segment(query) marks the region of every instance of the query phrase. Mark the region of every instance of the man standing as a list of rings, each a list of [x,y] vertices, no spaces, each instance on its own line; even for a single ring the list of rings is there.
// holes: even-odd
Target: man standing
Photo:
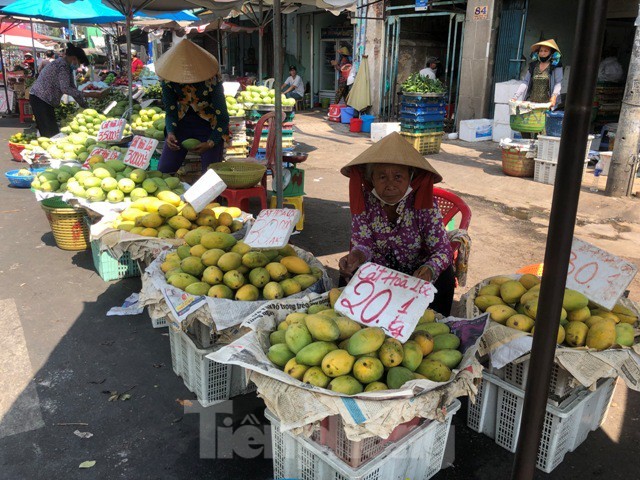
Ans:
[[[436,79],[436,74],[437,66],[440,62],[437,57],[432,56],[427,58],[426,67],[419,72],[421,76],[432,79]]]
[[[297,73],[296,67],[292,65],[289,69],[290,75],[281,87],[282,91],[287,98],[293,98],[297,100],[303,99],[304,97],[305,90],[303,82],[301,78]]]

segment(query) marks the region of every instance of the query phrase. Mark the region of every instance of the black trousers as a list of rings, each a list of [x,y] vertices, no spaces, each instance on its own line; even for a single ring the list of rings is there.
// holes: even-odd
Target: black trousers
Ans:
[[[434,300],[428,307],[445,316],[445,317],[450,315],[452,306],[455,288],[455,278],[453,266],[450,266],[442,272],[435,282],[434,285],[437,290]],[[341,276],[339,279],[339,287],[343,287],[347,285],[348,282]]]
[[[36,122],[37,127],[39,131],[39,136],[50,138],[56,135],[60,132],[55,116],[55,108],[37,97],[38,96],[31,95],[29,100]]]

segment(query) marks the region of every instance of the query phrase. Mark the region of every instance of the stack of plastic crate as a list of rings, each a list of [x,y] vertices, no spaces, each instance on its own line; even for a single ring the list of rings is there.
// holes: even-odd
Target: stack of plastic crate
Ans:
[[[401,135],[422,154],[433,154],[439,152],[444,131],[444,121],[446,114],[444,94],[404,94],[401,101],[400,110]]]
[[[280,422],[268,409],[265,414],[272,424],[271,428],[273,455],[274,478],[293,478],[304,480],[328,479],[383,480],[393,478],[402,479],[407,478],[427,480],[435,475],[442,469],[452,417],[460,407],[460,402],[456,399],[447,409],[445,422],[434,421],[408,422],[412,425],[402,425],[387,439],[374,437],[356,442],[347,439],[341,422],[332,417],[309,439],[280,431]]]
[[[225,159],[239,159],[246,158],[248,153],[247,123],[244,117],[230,117],[229,127],[230,139],[230,145],[226,148],[225,155]]]
[[[567,372],[556,366],[552,374],[542,436],[538,450],[536,467],[549,474],[563,461],[566,454],[575,450],[587,437],[590,432],[599,428],[606,418],[607,411],[615,390],[616,378],[609,378],[600,380],[595,391],[573,386],[568,381]],[[494,439],[496,443],[511,452],[515,452],[518,440],[523,412],[527,365],[506,370],[502,370],[495,372],[506,376],[504,380],[492,374],[485,373],[477,394],[475,404],[469,404],[467,426]],[[520,388],[513,384],[521,384]]]

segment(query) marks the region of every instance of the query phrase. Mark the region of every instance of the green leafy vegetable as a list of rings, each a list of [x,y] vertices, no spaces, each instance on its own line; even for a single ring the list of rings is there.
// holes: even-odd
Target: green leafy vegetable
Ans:
[[[402,92],[407,93],[443,93],[446,91],[445,87],[439,79],[431,79],[423,76],[418,73],[413,73],[401,85]]]

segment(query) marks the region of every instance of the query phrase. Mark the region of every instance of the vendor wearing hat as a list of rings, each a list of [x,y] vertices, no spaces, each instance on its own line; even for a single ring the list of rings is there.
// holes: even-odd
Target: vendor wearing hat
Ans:
[[[556,105],[560,94],[563,72],[561,61],[561,52],[555,40],[551,39],[536,43],[531,47],[532,57],[532,62],[529,64],[527,72],[513,99],[514,100],[525,100],[537,103],[551,103],[552,110]]]
[[[68,42],[65,55],[51,62],[40,74],[30,89],[30,102],[40,136],[51,138],[60,132],[55,116],[55,107],[59,105],[64,94],[71,96],[81,107],[86,107],[86,97],[100,98],[104,93],[98,92],[81,92],[75,86],[73,78],[80,64],[88,65],[89,61],[84,50]]]
[[[331,60],[331,64],[338,73],[338,85],[335,98],[335,104],[339,104],[342,98],[346,99],[348,94],[349,88],[347,84],[347,78],[342,75],[342,68],[347,65],[351,65],[352,61],[350,55],[349,47],[343,46],[338,50],[339,60]]]
[[[32,54],[30,52],[26,52],[24,55],[24,64],[30,71],[32,76],[35,75],[36,65],[35,61]]]
[[[398,133],[392,133],[365,151],[341,169],[341,173],[349,178],[350,209],[352,214],[351,247],[350,253],[339,260],[340,276],[347,281],[363,263],[370,261],[433,283],[438,291],[431,308],[444,315],[450,314],[455,285],[454,271],[452,265],[453,253],[439,209],[433,198],[433,185],[443,179],[429,162]]]
[[[440,62],[437,57],[432,56],[427,58],[426,64],[425,68],[419,71],[419,74],[424,77],[431,79],[436,79],[436,74],[437,66]]]
[[[132,59],[131,66],[131,71],[132,75],[137,77],[143,69],[144,68],[144,64],[142,60],[138,57],[138,53],[134,48],[130,51]]]
[[[202,142],[190,151],[200,155],[203,173],[213,163],[222,161],[224,141],[228,138],[229,118],[217,59],[210,53],[185,38],[176,44],[156,61],[156,74],[161,78],[162,97],[166,112],[165,124],[166,140],[160,159],[158,168],[161,172],[170,173],[176,172],[184,161],[188,151],[180,144],[186,139],[196,139]]]

